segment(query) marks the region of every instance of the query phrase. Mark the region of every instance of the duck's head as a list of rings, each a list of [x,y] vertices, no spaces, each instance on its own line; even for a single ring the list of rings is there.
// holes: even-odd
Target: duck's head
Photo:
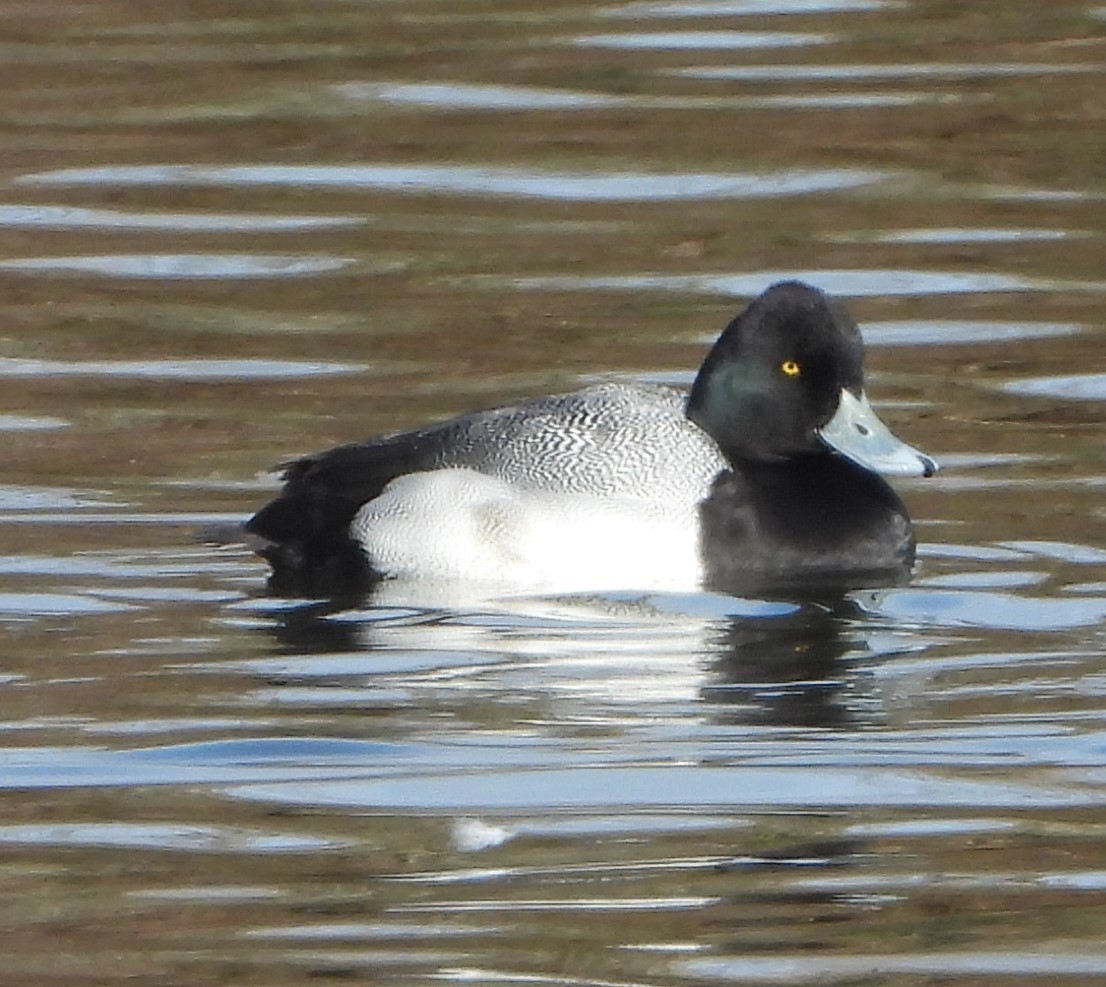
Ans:
[[[730,460],[779,461],[814,453],[835,452],[874,472],[896,475],[933,475],[937,462],[897,439],[878,418],[864,393],[863,344],[859,330],[842,306],[820,290],[799,282],[781,282],[767,289],[727,326],[701,366],[688,400],[688,417],[712,436]]]

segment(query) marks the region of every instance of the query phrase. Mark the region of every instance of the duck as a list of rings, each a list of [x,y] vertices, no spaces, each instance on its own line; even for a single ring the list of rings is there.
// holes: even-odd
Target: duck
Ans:
[[[361,592],[388,580],[458,581],[518,592],[693,590],[774,591],[813,585],[867,586],[902,580],[914,564],[916,540],[908,510],[883,476],[932,476],[938,463],[894,436],[873,410],[865,391],[863,342],[857,325],[837,300],[806,282],[784,281],[769,286],[730,321],[707,353],[689,389],[623,379],[604,381],[571,393],[536,397],[297,458],[282,465],[280,492],[244,524],[249,544],[271,564],[270,588],[288,596]]]

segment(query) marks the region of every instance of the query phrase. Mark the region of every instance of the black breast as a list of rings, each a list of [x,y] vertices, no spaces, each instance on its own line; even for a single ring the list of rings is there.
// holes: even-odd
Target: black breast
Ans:
[[[741,461],[717,478],[707,499],[700,506],[700,536],[707,586],[726,592],[755,591],[811,586],[836,588],[884,585],[902,580],[914,562],[915,541],[909,517],[900,499],[882,478],[838,456],[815,454],[773,463]]]

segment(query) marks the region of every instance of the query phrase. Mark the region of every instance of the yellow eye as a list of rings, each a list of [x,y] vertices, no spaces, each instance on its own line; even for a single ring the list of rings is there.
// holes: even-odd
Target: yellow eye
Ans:
[[[786,360],[781,363],[780,368],[783,374],[790,377],[795,377],[800,375],[801,369],[798,363],[793,360]]]

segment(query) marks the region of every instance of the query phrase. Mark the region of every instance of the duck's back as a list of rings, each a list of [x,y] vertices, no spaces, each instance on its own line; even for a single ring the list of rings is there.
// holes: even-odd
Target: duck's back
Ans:
[[[509,481],[523,489],[632,498],[659,504],[683,504],[700,499],[726,462],[714,442],[685,416],[686,394],[674,388],[627,382],[601,384],[575,393],[539,398],[519,405],[466,416],[441,425],[443,442],[430,468],[468,468]]]

